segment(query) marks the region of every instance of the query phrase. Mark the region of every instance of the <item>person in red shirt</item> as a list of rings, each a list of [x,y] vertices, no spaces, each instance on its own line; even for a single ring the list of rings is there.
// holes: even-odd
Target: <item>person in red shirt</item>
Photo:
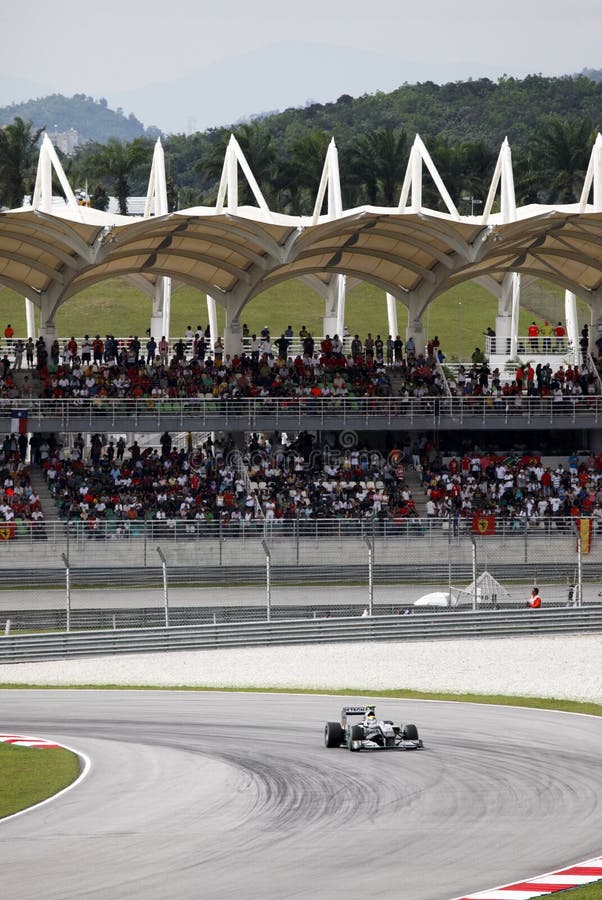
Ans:
[[[519,392],[522,392],[524,379],[524,372],[523,367],[519,365],[516,370],[515,377],[516,382],[517,386]]]
[[[553,331],[556,338],[555,345],[555,351],[564,350],[564,339],[566,335],[565,329],[561,322],[558,322]]]
[[[539,609],[542,605],[542,601],[540,596],[538,587],[534,587],[531,592],[531,596],[527,602],[527,607],[534,609]]]

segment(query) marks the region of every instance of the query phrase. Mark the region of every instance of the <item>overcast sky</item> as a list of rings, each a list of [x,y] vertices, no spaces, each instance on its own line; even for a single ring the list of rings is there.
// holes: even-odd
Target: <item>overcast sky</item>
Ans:
[[[202,128],[224,100],[222,124],[237,116],[304,103],[304,99],[331,100],[344,93],[354,94],[391,89],[404,81],[438,81],[534,73],[561,74],[602,67],[602,4],[597,0],[514,0],[481,4],[460,0],[421,0],[413,4],[399,0],[329,0],[306,0],[298,4],[274,0],[224,0],[219,4],[202,0],[107,0],[95,5],[64,0],[31,0],[27,3],[0,4],[0,105],[54,92],[105,97],[113,107],[120,105],[148,123],[175,130],[186,130],[175,118],[186,114]],[[149,95],[150,86],[172,84],[172,96],[165,90],[153,110]],[[204,105],[194,94],[204,73],[203,92],[212,102]],[[136,102],[144,109],[126,108]],[[191,96],[185,97],[189,79]],[[242,90],[248,81],[252,91]]]

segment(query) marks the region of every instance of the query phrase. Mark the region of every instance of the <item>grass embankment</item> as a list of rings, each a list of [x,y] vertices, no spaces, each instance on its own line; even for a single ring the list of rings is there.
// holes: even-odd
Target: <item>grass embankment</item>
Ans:
[[[143,338],[149,325],[151,310],[150,299],[123,281],[111,280],[87,289],[59,308],[56,321],[59,336],[112,333],[118,336],[136,334]],[[448,359],[469,359],[476,345],[483,348],[485,340],[483,333],[488,326],[494,326],[497,309],[497,300],[477,284],[465,283],[443,294],[427,307],[423,319],[426,339],[438,335]],[[301,282],[293,281],[269,290],[251,301],[243,311],[241,321],[246,323],[252,332],[258,332],[267,324],[277,337],[290,323],[295,333],[304,325],[315,335],[321,335],[325,302]],[[348,292],[346,304],[346,323],[351,334],[357,333],[363,338],[369,332],[387,337],[388,325],[384,292],[364,282]],[[536,282],[523,291],[519,331],[524,335],[533,318],[538,322],[564,320],[564,294],[557,286]],[[183,335],[188,325],[207,324],[206,295],[184,286],[172,294],[171,317],[171,335]],[[0,322],[11,323],[17,335],[25,335],[24,299],[14,292],[0,286]],[[407,323],[407,307],[397,302],[398,330],[404,337]],[[218,305],[218,327],[222,332],[224,320],[222,307]],[[589,320],[589,313],[581,302],[578,317]]]
[[[0,819],[40,802],[57,793],[73,782],[80,775],[80,763],[76,754],[64,749],[37,749],[0,743]]]

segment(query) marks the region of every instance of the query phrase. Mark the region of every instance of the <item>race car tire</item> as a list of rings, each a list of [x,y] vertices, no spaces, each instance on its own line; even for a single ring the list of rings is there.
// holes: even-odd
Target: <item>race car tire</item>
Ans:
[[[353,747],[354,742],[361,742],[364,738],[364,732],[362,726],[358,725],[355,725],[350,728],[349,734],[348,747],[350,751],[354,752],[358,752],[362,747]]]
[[[404,726],[403,733],[404,739],[409,740],[418,740],[418,732],[417,727],[413,724],[409,724]]]
[[[339,722],[327,722],[325,726],[324,739],[325,746],[328,748],[340,747],[344,740],[344,731]]]

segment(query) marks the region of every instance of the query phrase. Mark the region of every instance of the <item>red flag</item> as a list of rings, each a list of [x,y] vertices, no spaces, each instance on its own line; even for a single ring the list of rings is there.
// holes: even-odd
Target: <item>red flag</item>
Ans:
[[[472,523],[472,532],[482,535],[486,535],[495,534],[496,530],[496,520],[494,515],[483,515],[478,513],[473,516]]]

